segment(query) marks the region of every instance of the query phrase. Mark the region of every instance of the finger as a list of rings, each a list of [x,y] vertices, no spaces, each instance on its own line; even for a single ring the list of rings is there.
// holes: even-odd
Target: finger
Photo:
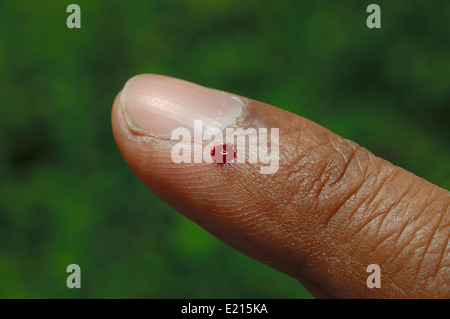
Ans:
[[[450,193],[374,155],[365,149],[304,118],[263,103],[176,79],[155,75],[140,75],[129,80],[114,102],[112,114],[113,132],[120,151],[133,171],[156,194],[180,212],[229,245],[250,256],[301,281],[314,295],[330,297],[391,297],[450,297],[450,259],[449,255],[450,219],[449,207]],[[207,141],[202,141],[203,155],[200,163],[193,162],[199,159],[198,148],[193,140],[189,163],[179,161],[174,150],[182,142],[170,139],[174,129],[184,127],[197,138],[194,120],[201,120],[203,127],[216,127],[224,132],[226,128],[241,128],[249,133],[248,142],[254,137],[260,142],[264,140],[264,128],[268,129],[267,140],[270,152],[264,158],[259,152],[264,143],[258,144],[258,149],[237,149],[237,154],[245,154],[244,162],[221,164],[211,163]],[[372,264],[380,265],[381,272],[381,288],[368,289],[366,268]],[[278,141],[273,129],[279,129]]]

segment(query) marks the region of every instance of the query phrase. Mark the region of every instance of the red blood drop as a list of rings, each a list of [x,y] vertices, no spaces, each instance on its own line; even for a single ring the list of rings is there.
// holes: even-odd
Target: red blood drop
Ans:
[[[211,149],[211,156],[214,162],[218,164],[230,163],[231,162],[236,158],[236,149],[234,145],[230,143],[222,143],[215,146]]]

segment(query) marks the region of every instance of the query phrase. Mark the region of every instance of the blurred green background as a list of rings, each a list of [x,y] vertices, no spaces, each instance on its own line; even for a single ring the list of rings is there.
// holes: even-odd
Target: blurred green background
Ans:
[[[268,102],[309,118],[347,138],[354,140],[379,155],[445,188],[450,189],[450,88],[450,1],[231,1],[217,0],[155,1],[33,1],[1,0],[0,8],[0,298],[50,298],[155,298],[311,298],[310,294],[296,281],[231,249],[170,208],[144,187],[127,166],[115,145],[110,126],[110,110],[114,97],[129,77],[139,73],[162,73]],[[66,6],[73,2],[81,6],[82,29],[66,28]],[[366,28],[366,6],[374,2],[381,6],[382,29]],[[82,289],[66,288],[66,267],[73,262],[81,266]]]

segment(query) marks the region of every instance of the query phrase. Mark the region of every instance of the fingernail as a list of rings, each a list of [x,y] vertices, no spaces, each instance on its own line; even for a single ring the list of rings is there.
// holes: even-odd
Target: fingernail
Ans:
[[[178,79],[159,75],[146,74],[133,77],[126,83],[122,91],[120,100],[128,125],[131,130],[144,135],[170,137],[173,130],[182,127],[194,132],[194,120],[202,120],[202,128],[214,127],[222,130],[228,126],[234,124],[241,111],[243,104],[241,99],[229,93],[207,88],[193,83]]]

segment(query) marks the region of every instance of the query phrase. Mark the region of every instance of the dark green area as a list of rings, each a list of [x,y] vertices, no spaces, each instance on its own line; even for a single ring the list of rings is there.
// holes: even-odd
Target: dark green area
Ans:
[[[354,140],[379,155],[445,188],[450,189],[450,128],[450,1],[228,1],[221,0],[195,1],[74,1],[82,8],[82,29],[69,30],[66,26],[66,8],[72,1],[32,1],[2,0],[0,4],[0,298],[142,297],[214,298],[311,297],[296,281],[231,249],[173,210],[146,189],[128,168],[116,147],[110,128],[110,110],[114,97],[129,77],[139,73],[158,73],[170,75],[271,103],[313,120],[347,138]],[[366,6],[374,2],[382,8],[382,29],[371,30],[366,27]],[[82,271],[82,289],[67,289],[65,268],[72,263],[80,264]]]

